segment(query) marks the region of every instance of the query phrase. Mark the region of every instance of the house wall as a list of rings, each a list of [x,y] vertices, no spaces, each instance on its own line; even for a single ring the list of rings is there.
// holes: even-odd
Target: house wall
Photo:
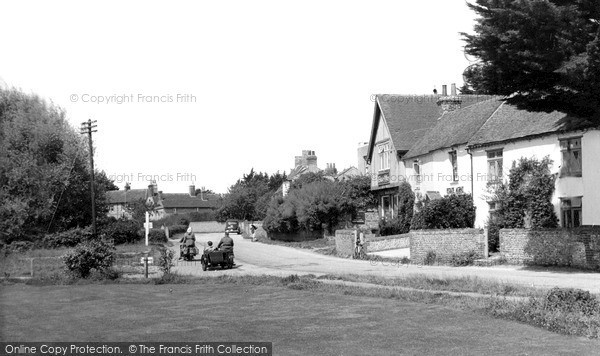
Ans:
[[[488,166],[487,151],[498,149],[503,149],[503,178],[506,183],[508,179],[508,173],[514,162],[518,161],[521,157],[541,159],[548,155],[552,161],[551,173],[558,175],[562,162],[559,139],[578,136],[582,135],[582,177],[557,177],[555,188],[555,193],[552,199],[556,214],[562,226],[562,219],[560,207],[560,197],[571,197],[582,196],[582,225],[600,225],[600,215],[596,210],[600,203],[600,190],[596,187],[600,179],[600,160],[597,155],[600,151],[600,132],[595,130],[582,133],[554,134],[539,138],[477,148],[472,151],[473,155],[474,202],[476,207],[476,227],[484,227],[489,215]]]
[[[455,193],[457,188],[462,188],[464,193],[471,193],[471,159],[466,149],[465,144],[454,148],[447,148],[435,151],[419,157],[403,160],[406,167],[407,180],[411,185],[412,191],[424,193],[428,191],[436,191],[443,195],[448,195],[448,189],[452,189]],[[458,181],[453,181],[453,171],[449,151],[457,150]],[[415,160],[419,162],[421,171],[420,183],[413,166]]]

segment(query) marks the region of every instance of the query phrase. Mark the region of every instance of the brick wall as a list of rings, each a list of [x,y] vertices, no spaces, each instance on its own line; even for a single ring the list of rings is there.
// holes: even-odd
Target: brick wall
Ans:
[[[406,234],[383,236],[376,237],[374,236],[366,236],[366,246],[368,247],[368,251],[373,252],[389,250],[395,249],[410,248],[410,233]]]
[[[410,232],[410,256],[412,262],[417,263],[422,263],[427,255],[428,251],[434,251],[440,262],[446,262],[454,255],[474,251],[478,258],[482,258],[487,257],[487,238],[483,229],[448,229],[446,230],[414,230]]]
[[[349,257],[353,256],[354,252],[355,244],[355,229],[345,229],[343,230],[336,230],[334,240],[335,238],[336,254],[341,257]],[[367,252],[368,250],[365,245],[363,251]]]
[[[600,269],[600,227],[584,227],[573,229],[500,229],[500,252],[510,263],[547,266],[567,266],[590,269]]]

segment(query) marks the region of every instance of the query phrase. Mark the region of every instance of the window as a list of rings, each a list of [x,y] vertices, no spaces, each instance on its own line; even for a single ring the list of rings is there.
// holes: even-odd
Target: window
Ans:
[[[450,160],[452,167],[452,178],[453,182],[457,182],[458,180],[458,175],[457,156],[457,152],[455,151],[451,151],[450,153],[449,151]]]
[[[384,218],[389,218],[390,216],[390,207],[391,209],[390,202],[390,196],[386,195],[383,195],[381,199],[381,217]]]
[[[579,137],[577,138],[572,138],[560,140],[560,147],[562,155],[562,164],[560,172],[561,176],[573,176],[580,177],[582,173],[581,143],[581,138]]]
[[[503,159],[503,150],[495,150],[487,152],[488,164],[488,181],[494,182],[498,182],[502,179]]]
[[[581,217],[582,219],[582,210],[581,197],[574,197],[570,198],[561,198],[561,203],[562,225],[564,227],[569,228],[581,226],[582,224]]]
[[[379,166],[379,170],[385,170],[390,168],[390,152],[389,143],[385,143],[387,144],[383,144],[378,147],[380,163]]]
[[[418,185],[421,182],[421,178],[420,165],[418,160],[414,160],[416,161],[413,161],[413,169],[415,173],[415,180]]]

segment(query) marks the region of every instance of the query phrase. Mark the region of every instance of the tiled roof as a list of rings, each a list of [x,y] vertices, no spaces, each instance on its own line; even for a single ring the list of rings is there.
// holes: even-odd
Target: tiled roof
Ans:
[[[214,200],[203,200],[199,197],[191,196],[186,193],[162,193],[162,204],[164,208],[216,208],[218,205],[218,201]]]
[[[502,142],[560,131],[560,123],[568,114],[556,111],[548,113],[544,112],[536,112],[519,109],[513,105],[505,103],[494,113],[468,141],[468,146],[478,146],[498,142]]]
[[[380,111],[388,126],[393,144],[397,151],[402,151],[406,152],[424,136],[428,130],[437,124],[437,119],[442,115],[442,111],[436,102],[442,97],[439,95],[401,95],[381,94],[376,96],[375,110],[372,127],[371,135],[367,157],[370,158],[373,152],[374,142],[379,122],[379,113]],[[490,99],[490,96],[484,95],[462,95],[458,96],[462,102],[462,109],[478,102]]]
[[[449,148],[456,145],[466,144],[469,140],[482,126],[486,121],[498,108],[503,102],[500,97],[496,97],[453,111],[446,113],[438,120],[436,125],[425,134],[409,151],[402,159],[410,159],[443,148]]]
[[[147,189],[132,189],[127,191],[121,190],[107,191],[106,194],[107,200],[109,204],[123,204],[127,202],[130,203],[134,201],[140,200],[146,200],[147,193]]]

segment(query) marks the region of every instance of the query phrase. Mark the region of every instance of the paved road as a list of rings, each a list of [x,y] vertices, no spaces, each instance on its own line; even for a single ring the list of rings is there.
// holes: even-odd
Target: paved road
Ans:
[[[269,245],[251,241],[236,235],[232,235],[235,245],[236,267],[231,270],[216,270],[203,272],[199,262],[178,262],[174,270],[182,274],[201,275],[239,275],[250,274],[257,275],[264,274],[284,276],[291,274],[350,274],[371,275],[387,277],[398,277],[419,274],[441,277],[452,277],[475,276],[483,278],[538,287],[550,288],[555,286],[585,289],[591,292],[600,294],[600,273],[573,272],[535,270],[514,266],[486,267],[456,267],[434,266],[401,265],[372,261],[361,261],[327,256],[309,251],[276,245]],[[210,240],[217,244],[223,233],[211,233],[209,234],[195,234],[200,250],[203,244]],[[178,244],[172,248],[178,251]]]

